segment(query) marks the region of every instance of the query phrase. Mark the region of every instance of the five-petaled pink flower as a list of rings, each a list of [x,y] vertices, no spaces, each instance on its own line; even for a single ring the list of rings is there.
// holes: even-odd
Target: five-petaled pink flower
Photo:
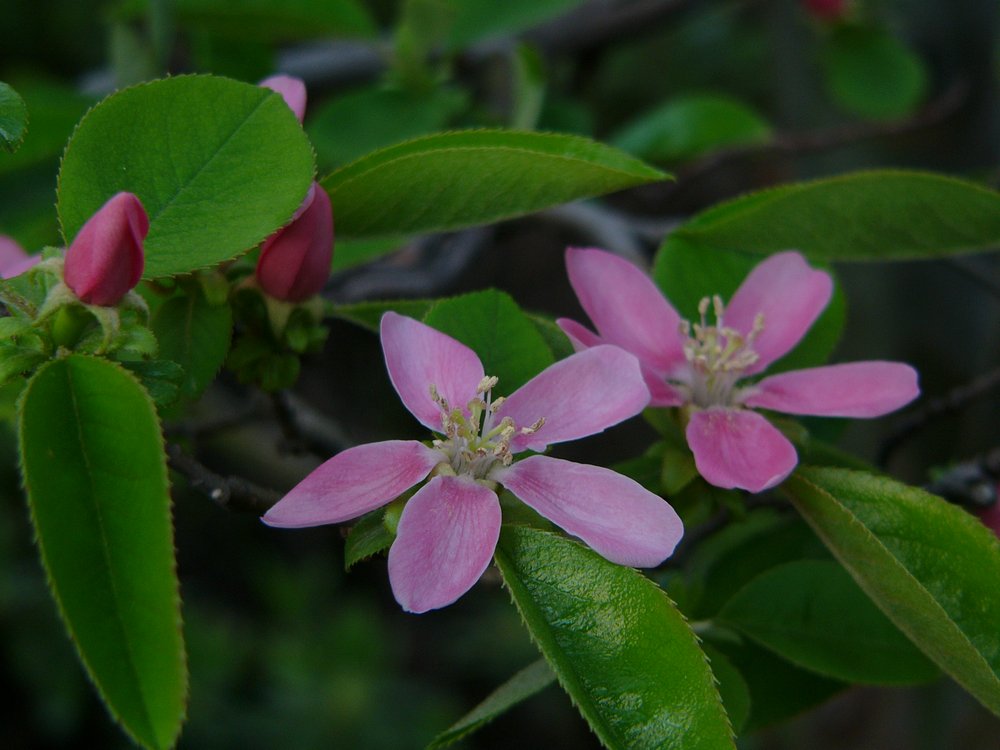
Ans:
[[[652,397],[650,406],[683,407],[687,416],[686,437],[700,475],[712,485],[758,492],[780,483],[794,468],[798,460],[794,447],[768,420],[750,409],[760,408],[795,414],[865,418],[879,416],[904,406],[918,395],[917,374],[910,366],[897,362],[873,361],[834,365],[788,372],[741,384],[740,380],[757,375],[797,345],[827,304],[833,291],[830,275],[810,267],[799,253],[790,251],[772,255],[754,268],[725,307],[719,297],[701,301],[699,322],[692,325],[682,319],[649,278],[631,263],[599,249],[569,248],[566,258],[570,282],[600,335],[569,319],[557,321],[578,350],[604,344],[614,344],[638,356]],[[707,320],[710,310],[714,315],[714,325]]]
[[[40,255],[29,256],[14,239],[4,235],[0,235],[0,279],[8,279],[13,278],[25,272],[42,260]]]
[[[120,192],[110,198],[82,227],[67,250],[63,275],[66,284],[84,303],[101,306],[114,306],[140,281],[144,266],[143,242],[149,230],[148,217],[138,197],[130,192]]]
[[[429,445],[416,441],[390,441],[360,445],[338,454],[311,473],[262,518],[271,526],[300,527],[342,522],[381,507],[433,474],[405,505],[388,558],[389,577],[395,597],[405,610],[419,613],[449,605],[473,586],[490,562],[501,528],[501,510],[496,490],[500,484],[546,518],[582,540],[607,559],[625,566],[655,567],[670,555],[682,535],[682,521],[665,501],[632,480],[610,470],[536,454],[515,462],[512,455],[528,450],[541,452],[549,445],[595,434],[641,411],[650,399],[635,357],[615,347],[599,346],[555,363],[505,399],[491,396],[498,379],[486,376],[480,358],[467,346],[418,321],[390,312],[382,317],[381,338],[389,377],[404,405],[424,426],[441,435]]]

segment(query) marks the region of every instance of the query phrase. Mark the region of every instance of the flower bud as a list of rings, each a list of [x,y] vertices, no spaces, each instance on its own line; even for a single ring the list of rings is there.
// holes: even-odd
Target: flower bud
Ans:
[[[306,107],[307,95],[305,85],[301,79],[285,75],[275,75],[262,80],[259,85],[270,89],[280,94],[296,116],[301,124],[303,120]]]
[[[262,289],[271,297],[288,302],[299,302],[320,293],[329,275],[333,249],[333,218],[330,200],[325,190],[314,182],[302,204],[290,223],[267,239],[262,247],[256,270],[256,278]]]
[[[37,264],[42,259],[40,255],[28,256],[18,243],[9,237],[0,234],[0,279],[7,279],[14,278]]]
[[[65,257],[64,282],[86,304],[114,307],[141,279],[144,263],[142,244],[148,232],[150,222],[138,197],[131,193],[121,192],[112,197],[86,222],[70,245]]]
[[[849,4],[849,0],[803,0],[803,6],[809,14],[818,20],[826,22],[833,22],[841,20],[847,13]]]

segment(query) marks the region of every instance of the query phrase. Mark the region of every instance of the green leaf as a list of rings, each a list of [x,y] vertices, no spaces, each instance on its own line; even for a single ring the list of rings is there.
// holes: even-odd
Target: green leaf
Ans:
[[[26,132],[28,121],[28,110],[23,98],[9,85],[0,81],[0,145],[9,153],[15,152],[20,146]]]
[[[212,305],[205,298],[199,286],[187,293],[174,296],[158,307],[150,322],[159,343],[159,357],[178,363],[185,372],[181,392],[188,398],[197,398],[211,382],[222,367],[228,352],[232,330],[232,312],[228,304]]]
[[[357,563],[387,549],[392,543],[395,537],[386,527],[383,519],[386,509],[380,508],[361,517],[350,529],[345,544],[345,570],[349,570]]]
[[[133,377],[106,360],[72,354],[43,366],[29,383],[21,401],[20,434],[23,476],[41,556],[60,612],[82,660],[108,708],[137,742],[147,748],[172,748],[184,716],[187,687],[187,673],[182,634],[166,466],[155,408]]]
[[[130,191],[139,196],[151,220],[145,246],[145,279],[192,272],[233,258],[258,244],[290,218],[309,188],[314,170],[312,150],[294,115],[279,94],[260,87],[211,76],[179,76],[126,89],[108,97],[84,117],[66,148],[60,172],[57,208],[67,244],[85,223],[115,192]]]
[[[673,235],[695,250],[727,250],[750,253],[766,254],[796,248],[814,260],[899,260],[927,258],[994,248],[1000,241],[1000,194],[977,184],[940,175],[907,171],[870,171],[787,185],[750,194],[713,207],[695,217]]]
[[[843,24],[827,37],[822,54],[823,69],[827,86],[839,104],[849,111],[867,118],[878,119],[902,118],[913,112],[923,98],[927,88],[927,75],[921,59],[908,49],[896,38],[884,29]]]
[[[342,241],[338,240],[336,244],[331,266],[331,273],[343,271],[374,260],[397,251],[404,247],[409,242],[409,238],[404,236],[386,237]]]
[[[16,82],[18,92],[25,102],[30,113],[31,126],[16,154],[0,160],[0,175],[13,171],[21,171],[30,166],[51,163],[53,169],[75,125],[94,101],[81,95],[71,88],[43,80],[24,79]],[[51,194],[45,194],[46,210],[51,214]]]
[[[653,278],[682,317],[693,322],[698,320],[698,304],[702,298],[718,294],[726,301],[730,300],[749,272],[763,259],[750,253],[713,247],[704,247],[677,232],[667,237],[654,259]],[[790,352],[768,368],[769,374],[824,364],[838,342],[845,321],[845,303],[839,285],[835,285],[834,293],[830,303],[797,346]]]
[[[639,117],[617,133],[611,140],[614,145],[641,158],[658,162],[667,162],[689,159],[720,148],[765,142],[771,137],[771,128],[759,115],[737,100],[725,95],[697,94],[677,98]]]
[[[452,46],[462,47],[479,40],[504,34],[514,34],[540,24],[583,4],[584,0],[506,0],[500,4],[493,0],[463,0],[455,4],[455,14],[449,39]]]
[[[591,197],[667,178],[665,174],[609,146],[575,136],[496,130],[474,130],[440,133],[419,138],[372,152],[322,179],[335,207],[338,236],[351,238],[448,230],[499,221],[581,198]]]
[[[558,678],[602,743],[611,750],[662,748],[690,750],[734,748],[731,730],[708,664],[695,636],[664,592],[637,571],[611,563],[579,543],[554,534],[525,527],[505,527],[494,559],[529,631]]]
[[[381,317],[387,312],[391,310],[415,319],[421,320],[434,305],[435,300],[396,300],[392,301],[366,302],[346,305],[334,305],[329,310],[329,314],[356,324],[378,334]]]
[[[749,718],[751,706],[751,698],[748,685],[741,674],[721,651],[704,643],[702,647],[709,659],[712,671],[716,678],[722,700],[735,732],[739,733]]]
[[[894,481],[861,472],[829,468],[801,468],[782,486],[790,499],[871,599],[924,653],[995,714],[1000,715],[1000,599],[996,585],[1000,577],[1000,541],[972,515],[942,499]]]
[[[424,318],[424,322],[470,347],[479,355],[487,375],[499,377],[499,392],[508,395],[554,362],[551,351],[531,320],[508,294],[494,290],[466,294],[440,301],[431,308]]]
[[[772,569],[754,579],[729,600],[716,620],[732,626],[791,662],[826,676],[854,683],[894,685],[926,682],[939,676],[938,670],[872,603],[840,565],[832,561],[793,561]]]
[[[491,693],[483,701],[444,732],[440,734],[427,746],[427,750],[437,750],[449,746],[460,739],[477,730],[514,706],[541,691],[555,681],[555,675],[545,659],[540,659],[521,670]]]

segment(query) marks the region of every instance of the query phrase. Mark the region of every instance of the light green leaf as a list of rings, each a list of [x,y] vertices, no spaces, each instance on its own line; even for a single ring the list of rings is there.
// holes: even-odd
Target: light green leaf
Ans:
[[[478,729],[506,711],[547,687],[555,681],[555,675],[545,659],[539,659],[518,672],[495,690],[473,709],[448,729],[440,734],[427,746],[427,750],[437,750],[448,746]]]
[[[497,393],[508,395],[554,362],[552,353],[534,324],[509,295],[494,289],[462,295],[438,302],[427,313],[423,321],[470,347],[480,356],[486,374],[500,378]]]
[[[754,579],[729,600],[716,619],[737,629],[791,662],[826,676],[850,682],[872,684],[911,684],[929,681],[939,676],[939,672],[903,634],[877,609],[840,565],[832,561],[802,560],[775,567]]]
[[[279,94],[260,87],[211,76],[179,76],[125,89],[102,101],[84,117],[67,146],[60,172],[57,209],[67,243],[106,200],[119,191],[133,191],[141,200],[151,220],[146,245],[145,279],[188,273],[233,258],[258,244],[289,219],[307,192],[314,172],[312,149],[293,114]]]
[[[679,749],[688,750],[721,750],[735,747],[730,726],[708,664],[695,636],[664,592],[635,570],[612,564],[579,543],[551,533],[525,527],[505,527],[494,558],[524,622],[561,683],[602,743],[611,750]]]
[[[433,134],[382,149],[344,166],[322,180],[335,208],[338,236],[351,238],[448,230],[499,221],[581,198],[591,197],[667,178],[665,174],[609,146],[576,136],[495,130],[472,130]]]
[[[771,135],[771,128],[761,117],[739,101],[724,95],[697,94],[677,98],[640,116],[617,133],[611,140],[614,145],[641,158],[659,162],[666,162],[689,159],[719,148],[765,142]]]
[[[0,80],[0,146],[9,153],[15,152],[20,146],[26,132],[28,121],[28,110],[23,98],[9,85]]]
[[[672,235],[696,250],[724,250],[764,254],[795,248],[815,260],[898,260],[928,258],[995,248],[1000,242],[1000,194],[974,183],[934,174],[908,171],[868,171],[783,186],[757,192],[717,205],[696,216]]]
[[[789,498],[871,599],[925,654],[989,709],[1000,716],[1000,594],[996,585],[1000,577],[1000,541],[974,517],[958,507],[915,488],[861,472],[829,468],[801,468],[782,486]]]
[[[20,436],[23,476],[41,556],[60,612],[82,660],[108,708],[139,745],[156,749],[173,747],[184,716],[187,688],[187,672],[181,629],[180,604],[175,566],[167,475],[158,420],[150,399],[131,375],[106,360],[72,354],[43,366],[28,384],[20,406]]]
[[[378,334],[381,317],[390,310],[420,321],[435,304],[435,300],[395,300],[393,301],[365,302],[346,305],[334,305],[330,309],[328,314],[349,321]]]
[[[387,528],[383,520],[386,512],[382,507],[361,517],[350,529],[345,544],[344,560],[345,570],[349,570],[357,563],[387,549],[392,543],[395,537]]]

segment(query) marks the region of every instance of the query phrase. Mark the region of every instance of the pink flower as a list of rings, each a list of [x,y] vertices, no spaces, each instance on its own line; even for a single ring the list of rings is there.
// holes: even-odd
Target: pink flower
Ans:
[[[304,118],[307,99],[307,94],[305,85],[301,79],[285,75],[275,75],[260,81],[259,85],[270,89],[280,94],[301,123]]]
[[[149,230],[149,220],[139,198],[132,193],[120,192],[112,197],[86,222],[70,245],[65,257],[64,282],[84,303],[102,306],[114,306],[139,282],[144,267],[143,242]]]
[[[334,233],[331,203],[327,192],[314,181],[302,204],[293,216],[291,223],[279,230],[264,242],[256,269],[256,277],[262,289],[271,297],[290,302],[300,302],[319,293],[323,288],[329,276],[333,250]]]
[[[25,272],[42,260],[40,255],[29,256],[16,241],[7,236],[0,235],[0,279],[8,279],[13,278]]]
[[[682,522],[667,503],[632,480],[607,469],[536,455],[513,463],[513,454],[595,434],[641,411],[649,398],[635,357],[606,345],[576,354],[549,367],[505,399],[491,396],[498,379],[485,376],[481,361],[469,347],[415,320],[390,312],[382,316],[381,337],[389,377],[405,406],[425,426],[441,436],[429,445],[415,441],[391,441],[360,445],[336,455],[310,474],[262,518],[271,526],[300,527],[342,522],[383,506],[433,473],[433,477],[405,504],[388,558],[389,577],[395,597],[405,610],[419,613],[449,605],[472,587],[489,564],[501,530],[501,511],[496,490],[500,484],[546,518],[577,536],[613,563],[644,567],[657,565],[670,555],[682,535]]]
[[[741,380],[758,374],[795,347],[823,310],[832,294],[832,280],[827,273],[810,268],[797,251],[774,254],[756,266],[724,308],[721,298],[704,299],[700,306],[701,322],[692,325],[682,319],[649,278],[629,262],[601,250],[570,248],[566,255],[570,282],[600,335],[569,319],[557,321],[578,350],[606,343],[616,345],[638,356],[651,397],[651,406],[682,406],[687,414],[686,437],[700,474],[712,485],[758,492],[780,483],[794,468],[798,459],[793,445],[753,407],[795,414],[865,418],[879,416],[904,406],[919,394],[916,372],[906,364],[878,361],[833,365],[778,374],[741,385]],[[715,316],[714,326],[707,321],[710,308]]]
[[[1000,502],[993,502],[993,504],[978,513],[980,520],[1000,538]],[[997,487],[998,491],[1000,491],[1000,487]]]

